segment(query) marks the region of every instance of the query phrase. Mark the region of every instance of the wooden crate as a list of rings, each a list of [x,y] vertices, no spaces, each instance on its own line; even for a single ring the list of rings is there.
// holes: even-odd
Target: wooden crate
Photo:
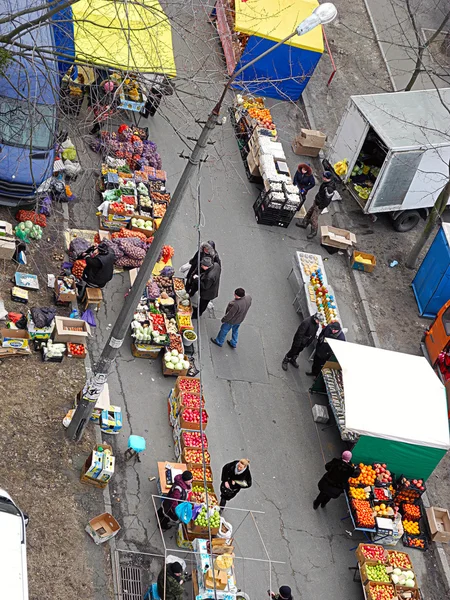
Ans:
[[[355,552],[355,554],[360,565],[362,565],[366,562],[371,562],[370,559],[366,559],[366,558],[363,553],[362,548],[363,546],[368,547],[366,546],[377,547],[382,548],[384,552],[384,563],[387,564],[388,560],[388,554],[385,548],[382,546],[376,544],[360,543],[357,548]]]
[[[200,431],[200,423],[192,423],[184,420],[183,416],[184,410],[192,410],[190,409],[183,409],[180,413],[179,420],[181,429],[189,429],[193,430]],[[205,430],[207,426],[209,418],[208,414],[206,410],[202,410],[202,412],[206,414],[206,421],[202,426],[203,430]]]
[[[368,582],[364,587],[366,594],[366,596],[367,600],[375,600],[375,598],[371,591],[374,586],[380,586],[388,588],[392,593],[392,598],[394,598],[395,594],[395,588],[393,584],[382,583],[376,582]]]

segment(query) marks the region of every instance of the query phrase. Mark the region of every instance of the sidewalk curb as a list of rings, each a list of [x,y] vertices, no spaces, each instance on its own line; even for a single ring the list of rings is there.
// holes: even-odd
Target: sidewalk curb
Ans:
[[[382,347],[378,336],[370,307],[370,302],[367,297],[361,279],[364,275],[360,272],[352,268],[350,264],[349,256],[347,254],[346,261],[350,274],[350,278],[354,286],[356,297],[366,325],[369,340],[374,347],[378,348]],[[435,549],[436,565],[443,580],[446,590],[450,595],[450,566],[445,552],[441,544],[435,542]],[[300,102],[302,102],[311,128],[315,129],[315,121],[312,113],[308,95],[303,91]],[[333,202],[332,219],[335,218],[339,227],[344,228],[344,224],[340,224],[341,207],[339,202]],[[423,498],[425,506],[431,506],[425,491]],[[366,0],[364,1],[367,7]]]

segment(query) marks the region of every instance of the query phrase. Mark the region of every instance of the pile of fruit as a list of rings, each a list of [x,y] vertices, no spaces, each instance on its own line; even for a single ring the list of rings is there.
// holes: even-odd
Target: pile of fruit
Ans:
[[[405,519],[414,521],[414,519],[418,521],[421,517],[421,511],[419,506],[414,504],[406,503],[404,504],[403,505],[403,514]]]
[[[419,524],[417,521],[412,521],[404,518],[402,522],[404,530],[408,533],[414,535],[420,535],[420,531]]]
[[[256,120],[260,126],[270,130],[275,129],[275,124],[273,123],[272,116],[269,109],[263,108],[249,108],[248,111],[249,116]]]
[[[75,357],[84,357],[86,352],[85,347],[83,344],[78,344],[69,342],[68,344],[67,342],[67,351],[68,355]]]
[[[200,380],[193,378],[178,378],[177,383],[179,390],[183,392],[188,392],[193,394],[200,395]]]
[[[382,564],[372,565],[367,564],[365,566],[368,579],[371,581],[383,582],[388,583],[390,582],[390,578],[386,571],[386,566]]]
[[[213,510],[211,515],[208,517],[207,509],[206,506],[203,506],[194,522],[197,526],[205,528],[209,526],[212,528],[218,528],[220,525],[220,512],[217,510]]]
[[[405,570],[412,570],[412,565],[407,553],[396,551],[388,551],[388,558],[389,564],[395,568],[399,568]]]
[[[193,476],[193,480],[198,481],[203,481],[203,468],[199,467],[193,467],[195,468],[191,468],[191,471]],[[207,482],[212,482],[213,480],[212,472],[210,467],[206,465],[205,470],[205,477]]]
[[[196,409],[189,409],[187,408],[182,411],[181,415],[185,422],[192,424],[200,424],[200,411]],[[204,427],[206,427],[208,420],[208,416],[206,411],[202,409],[201,417],[201,421]]]
[[[364,545],[360,544],[359,549],[365,558],[372,561],[379,561],[384,562],[386,558],[386,551],[382,546],[378,545]]]
[[[356,525],[363,528],[370,529],[375,528],[375,522],[372,509],[368,500],[363,500],[351,499],[351,505],[354,513]]]
[[[374,497],[377,500],[384,501],[389,500],[391,499],[391,495],[387,489],[378,487],[373,487],[373,491]]]
[[[193,448],[185,448],[183,455],[184,462],[191,464],[202,464],[203,462],[208,465],[210,465],[210,456],[209,452],[205,450],[204,455],[201,450]]]
[[[208,441],[205,433],[200,434],[200,432],[191,432],[183,431],[182,436],[182,440],[185,447],[189,447],[194,448],[201,447],[201,440],[203,435],[203,444],[205,449],[209,448],[208,447]]]
[[[395,589],[393,585],[388,585],[377,584],[373,585],[370,585],[369,590],[369,596],[370,600],[392,600],[395,595]]]
[[[164,203],[159,203],[155,202],[153,205],[153,209],[152,210],[154,219],[155,218],[163,218],[165,214],[167,209],[167,205]]]
[[[425,490],[425,488],[424,483],[422,479],[418,479],[409,480],[403,477],[400,482],[400,486],[402,486],[406,488],[410,488],[414,490],[420,491],[422,494]]]
[[[414,537],[410,537],[410,535],[405,534],[403,537],[403,544],[408,547],[424,550],[426,549],[425,540],[422,538]]]
[[[365,500],[369,498],[370,496],[370,491],[366,492],[364,488],[360,488],[350,487],[349,490],[349,496],[352,498],[356,499]]]
[[[86,266],[86,261],[84,260],[76,260],[73,264],[71,271],[74,276],[78,279],[81,279],[85,268]]]
[[[380,483],[388,483],[392,482],[392,477],[391,473],[387,468],[386,464],[382,464],[376,463],[374,466],[376,474],[377,474],[377,481]]]
[[[197,503],[206,503],[206,493],[205,489],[202,485],[198,484],[193,486],[191,492],[190,501]],[[214,506],[218,504],[216,496],[208,489],[208,505]]]
[[[188,408],[199,409],[201,403],[203,409],[205,405],[205,402],[203,398],[200,401],[200,397],[194,394],[186,393],[180,393],[180,401],[182,406]]]
[[[385,503],[380,503],[382,504],[378,504],[374,505],[374,510],[377,514],[375,515],[378,517],[384,517],[393,516],[394,512],[394,511],[391,507],[386,505]]]
[[[323,276],[320,268],[315,271],[310,274],[310,283],[308,287],[310,300],[311,302],[316,304],[318,312],[324,315],[327,324],[334,320],[337,318],[337,307],[335,303],[334,296],[330,294],[328,289],[323,282]]]
[[[356,478],[349,478],[349,485],[356,485],[361,484],[369,486],[373,486],[375,482],[377,476],[375,471],[371,465],[365,465],[360,462],[359,467],[361,471],[360,475]]]

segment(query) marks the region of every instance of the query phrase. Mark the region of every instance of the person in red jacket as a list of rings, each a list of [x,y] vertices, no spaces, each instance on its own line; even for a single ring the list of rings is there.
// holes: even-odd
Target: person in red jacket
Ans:
[[[178,504],[189,499],[190,492],[192,487],[193,476],[191,472],[186,470],[182,474],[175,477],[174,482],[167,496],[167,499],[163,500],[162,504],[158,511],[158,516],[162,529],[165,531],[171,528],[171,522],[177,522],[178,518],[175,512],[175,509]]]

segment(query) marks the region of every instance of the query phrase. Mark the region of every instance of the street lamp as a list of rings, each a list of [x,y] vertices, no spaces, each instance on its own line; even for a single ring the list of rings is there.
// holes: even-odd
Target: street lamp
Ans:
[[[171,199],[164,217],[159,228],[155,234],[153,242],[146,254],[132,287],[123,304],[107,342],[98,361],[93,370],[93,374],[86,382],[80,397],[78,405],[67,430],[67,434],[73,441],[79,441],[90,418],[96,403],[106,383],[110,368],[118,350],[122,345],[135,310],[145,286],[152,273],[168,231],[184,194],[203,157],[208,141],[214,129],[219,122],[220,109],[226,94],[234,80],[245,70],[286,42],[297,35],[304,35],[319,25],[332,22],[338,13],[333,3],[325,3],[320,5],[305,19],[297,27],[290,35],[233,73],[226,84],[219,100],[211,112],[191,154]]]

